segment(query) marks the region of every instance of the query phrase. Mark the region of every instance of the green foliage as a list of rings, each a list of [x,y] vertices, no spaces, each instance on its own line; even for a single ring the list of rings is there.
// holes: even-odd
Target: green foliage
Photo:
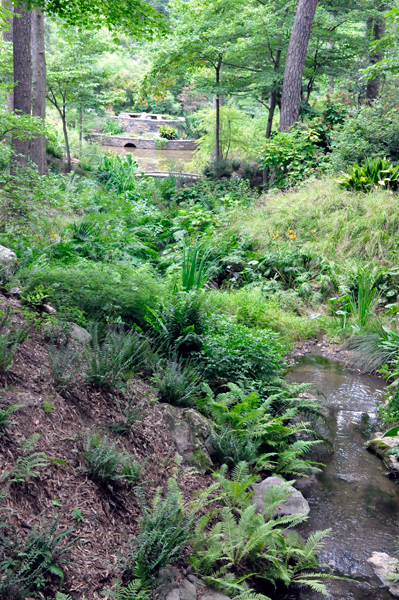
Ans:
[[[207,394],[206,406],[215,423],[215,430],[211,437],[214,450],[220,462],[232,466],[243,461],[253,466],[260,471],[268,470],[272,472],[302,476],[302,475],[320,471],[311,461],[301,459],[318,442],[305,439],[303,435],[309,434],[308,423],[299,422],[294,425],[293,421],[298,412],[298,408],[288,408],[279,415],[273,417],[270,413],[271,398],[266,402],[261,403],[258,393],[253,392],[248,395],[243,388],[230,383],[228,392],[219,394],[216,398],[208,386],[204,386],[204,390]],[[294,441],[295,434],[301,434],[301,439]]]
[[[82,514],[80,509],[79,508],[75,508],[72,512],[72,516],[78,523],[80,522],[84,522],[84,517]]]
[[[4,408],[0,408],[0,431],[4,430],[12,424],[13,424],[12,416],[14,412],[15,412],[22,407],[16,403],[14,403],[9,405]]]
[[[9,323],[8,319],[11,312],[7,309],[5,313],[2,314],[3,317],[0,323],[0,371],[4,373],[10,370],[13,365],[15,356],[20,346],[26,339],[30,331],[30,325],[25,325],[17,328],[15,325]]]
[[[124,374],[130,369],[140,366],[143,361],[148,349],[147,341],[143,340],[139,333],[133,330],[126,332],[121,328],[116,329],[109,328],[102,342],[99,336],[98,326],[94,326],[91,331],[92,335],[92,340],[91,345],[85,348],[84,353],[86,364],[85,378],[98,387],[105,385],[112,385]]]
[[[49,297],[48,290],[45,289],[43,285],[40,284],[33,289],[33,290],[26,293],[21,293],[21,297],[24,302],[29,305],[36,308],[40,308],[45,302]]]
[[[103,595],[108,595],[117,600],[149,600],[150,596],[150,593],[148,585],[143,584],[140,579],[133,579],[128,585],[124,586],[122,585],[121,581],[115,581],[115,591],[107,590],[101,593]]]
[[[177,139],[177,131],[175,127],[164,125],[166,126],[160,126],[159,129],[159,133],[161,138],[164,138],[168,140],[173,140]]]
[[[22,599],[29,595],[36,593],[45,586],[50,576],[56,576],[63,581],[64,577],[62,567],[70,562],[64,556],[76,542],[76,538],[72,538],[73,528],[60,530],[59,523],[61,516],[49,519],[43,518],[41,524],[33,527],[24,539],[13,526],[9,525],[7,535],[1,535],[0,554],[0,562],[2,569],[2,574],[0,578],[0,595],[15,600]]]
[[[349,294],[344,295],[340,298],[332,298],[328,301],[331,305],[340,304],[340,309],[335,313],[343,319],[343,328],[345,328],[348,314],[351,314],[355,323],[354,328],[358,330],[364,327],[373,315],[372,309],[374,308],[378,300],[378,293],[375,286],[376,282],[376,277],[371,274],[367,269],[359,268],[354,282],[355,286],[355,290]]]
[[[134,191],[137,187],[138,183],[136,175],[139,174],[138,165],[132,154],[120,155],[111,154],[103,156],[98,168],[98,177],[100,181],[104,182],[108,188],[119,193],[129,191]]]
[[[41,282],[49,290],[50,298],[57,309],[62,308],[64,312],[80,310],[92,321],[106,321],[110,318],[119,319],[128,324],[136,323],[141,326],[146,324],[145,318],[146,307],[154,307],[156,302],[162,294],[162,283],[156,279],[148,269],[131,269],[113,264],[112,268],[102,265],[101,268],[94,267],[48,267],[25,270],[20,273],[20,277],[24,282],[27,289],[32,289]]]
[[[123,123],[119,120],[111,118],[107,118],[105,122],[103,130],[103,133],[111,135],[119,135],[124,133],[124,128]]]
[[[198,369],[189,361],[183,362],[177,355],[159,362],[155,367],[153,379],[159,394],[160,401],[179,406],[184,406],[188,405],[199,388],[200,374]]]
[[[109,442],[106,435],[101,437],[99,433],[95,432],[92,433],[88,432],[83,436],[83,444],[84,448],[83,457],[85,458],[87,465],[86,469],[94,479],[104,483],[109,483],[122,478],[121,470],[126,456],[116,448],[116,443]]]
[[[168,354],[172,353],[177,353],[186,356],[190,353],[201,348],[205,326],[204,296],[202,292],[195,289],[189,292],[174,292],[160,308],[157,312],[150,310],[147,319],[161,348]]]
[[[137,422],[142,421],[145,416],[144,410],[139,406],[135,404],[133,396],[124,396],[124,401],[123,416],[122,420],[115,424],[110,425],[110,429],[120,435],[127,435],[131,432],[133,427]],[[119,409],[121,410],[120,401],[115,397]]]
[[[196,536],[191,561],[196,572],[204,575],[207,582],[235,595],[248,594],[251,590],[246,582],[254,575],[273,582],[279,580],[288,586],[300,576],[303,582],[320,591],[327,592],[315,573],[309,573],[309,569],[318,567],[317,556],[323,538],[330,534],[330,530],[318,532],[309,538],[307,542],[302,542],[295,533],[288,530],[305,520],[304,514],[273,518],[278,506],[291,495],[288,489],[290,481],[280,486],[270,486],[264,495],[264,510],[260,513],[256,513],[256,505],[251,502],[253,492],[250,488],[254,480],[249,474],[248,467],[245,463],[240,463],[233,471],[231,480],[226,479],[226,471],[222,470],[215,475],[218,484],[207,491],[223,506],[209,512],[197,521]]]
[[[198,246],[192,246],[188,247],[184,246],[183,251],[182,274],[182,287],[185,292],[189,292],[196,289],[200,289],[202,287],[205,277],[205,262],[207,257],[206,253],[204,253],[201,260],[199,255],[200,249]]]
[[[76,350],[70,345],[65,345],[57,346],[53,344],[48,344],[48,352],[49,362],[52,374],[54,385],[57,390],[61,390],[66,388],[76,373],[76,365],[79,356]]]
[[[39,469],[46,466],[50,460],[44,452],[35,452],[27,456],[19,456],[14,465],[10,471],[4,471],[2,475],[3,479],[7,479],[9,483],[24,483],[29,477],[38,478],[40,477],[40,473]]]
[[[366,160],[376,158],[386,158],[395,163],[399,162],[399,112],[396,107],[392,109],[377,102],[370,106],[364,106],[347,118],[342,127],[335,132],[333,137],[334,143],[332,157],[332,165],[338,170],[343,170],[353,164],[362,165]]]
[[[399,184],[399,166],[394,167],[391,162],[383,158],[369,158],[360,166],[356,164],[352,165],[348,173],[342,175],[338,180],[342,187],[354,190],[367,191],[379,186],[397,191]]]
[[[204,376],[210,381],[221,383],[228,383],[229,381],[268,380],[281,370],[283,364],[284,346],[279,335],[266,329],[262,330],[250,328],[244,325],[238,324],[224,318],[220,320],[204,338],[203,348],[200,354],[198,355],[204,366]]]
[[[168,564],[181,555],[192,536],[196,518],[193,512],[185,513],[181,493],[175,480],[170,478],[164,498],[162,498],[162,488],[158,489],[150,507],[144,507],[139,532],[130,542],[130,559],[127,569],[136,574],[144,584],[151,583],[153,579],[161,568]]]

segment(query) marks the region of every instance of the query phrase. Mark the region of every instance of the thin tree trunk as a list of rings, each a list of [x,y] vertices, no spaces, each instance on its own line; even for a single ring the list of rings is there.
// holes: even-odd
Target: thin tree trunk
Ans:
[[[385,22],[384,18],[374,18],[367,22],[367,33],[370,40],[376,41],[381,39],[385,32]],[[380,77],[378,76],[373,79],[369,79],[367,82],[366,95],[366,99],[371,102],[376,100],[378,98],[380,90]],[[369,60],[370,66],[374,65],[382,60],[383,54],[381,50],[370,51]],[[379,9],[382,13],[386,7],[383,6]]]
[[[44,16],[41,9],[32,10],[32,115],[40,117],[44,122],[45,118],[46,84],[46,69],[45,52],[44,35],[45,31]],[[46,140],[44,136],[38,136],[31,140],[30,156],[32,161],[37,164],[39,175],[47,174]]]
[[[3,40],[6,42],[13,43],[13,19],[6,19],[9,25],[9,29],[3,29]],[[7,93],[7,106],[12,112],[14,109],[14,94],[14,92]],[[10,11],[14,11],[14,8],[12,4],[9,4],[7,0],[2,0],[2,6]]]
[[[83,122],[83,112],[81,108],[79,111],[79,144],[81,148],[82,146],[82,140],[83,134],[82,136]]]
[[[31,38],[31,16],[30,12],[17,5],[14,12],[20,15],[20,17],[15,16],[13,20],[13,28],[14,40],[13,47],[14,87],[14,109],[16,113],[20,113],[31,114],[31,85],[32,81],[31,66],[31,50],[30,46]],[[12,140],[14,155],[14,162],[18,163],[22,165],[26,165],[29,157],[29,140],[21,140],[14,138]]]
[[[302,78],[306,55],[311,31],[318,0],[299,0],[288,49],[285,67],[282,94],[280,124],[280,131],[286,130],[299,119],[301,93],[302,87]]]
[[[221,154],[220,139],[220,107],[223,102],[219,93],[220,73],[221,65],[221,61],[220,59],[216,67],[216,84],[217,90],[215,96],[216,123],[215,132],[215,140],[216,148],[215,147],[216,162],[222,158]]]
[[[65,111],[65,107],[64,106],[63,112],[59,111],[61,116],[62,121],[63,131],[65,144],[67,163],[67,167],[66,171],[69,173],[71,170],[71,156],[70,152],[68,135],[67,128]]]
[[[273,89],[269,98],[269,110],[266,131],[266,139],[270,139],[271,135],[274,115],[277,104],[277,99],[278,93],[277,84],[276,81]],[[280,66],[281,54],[281,49],[278,49],[276,53],[276,59],[274,63],[274,71],[278,71]],[[267,185],[269,178],[269,168],[262,170],[263,185]]]

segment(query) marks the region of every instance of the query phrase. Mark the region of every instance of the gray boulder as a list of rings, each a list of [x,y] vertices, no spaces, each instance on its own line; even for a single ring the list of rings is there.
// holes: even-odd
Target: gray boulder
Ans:
[[[203,472],[209,470],[212,466],[212,461],[210,457],[208,449],[210,445],[209,439],[210,431],[210,426],[207,420],[194,409],[181,409],[167,404],[162,405],[163,415],[166,423],[168,435],[170,442],[175,448],[177,453],[183,457],[184,462],[195,466]]]
[[[192,575],[188,575],[186,579],[179,571],[179,570],[173,567],[166,567],[160,570],[154,595],[157,600],[197,600],[198,597],[202,600],[230,600],[229,597],[212,588],[206,587],[200,579]]]
[[[277,510],[275,516],[279,516],[301,514],[308,515],[310,511],[309,504],[300,491],[296,490],[293,486],[289,486],[287,491],[292,492],[289,498],[280,504]],[[278,486],[282,485],[286,482],[278,477],[269,477],[257,484],[255,483],[251,485],[255,493],[252,497],[253,502],[257,508],[256,512],[263,512],[265,506],[263,498],[265,491],[271,486]]]
[[[92,340],[91,334],[85,329],[75,323],[69,323],[69,333],[72,339],[74,339],[84,345],[90,344]]]
[[[11,277],[15,270],[17,265],[18,260],[16,254],[10,249],[0,245],[0,275],[7,277],[5,278]]]
[[[383,552],[373,552],[371,557],[367,561],[372,567],[375,573],[384,584],[389,587],[389,590],[392,595],[399,597],[399,582],[391,581],[399,575],[399,560],[394,558]]]

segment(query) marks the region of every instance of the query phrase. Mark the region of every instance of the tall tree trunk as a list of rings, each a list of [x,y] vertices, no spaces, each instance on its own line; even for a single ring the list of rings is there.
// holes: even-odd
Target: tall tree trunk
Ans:
[[[46,68],[45,55],[44,32],[44,16],[41,9],[32,10],[32,115],[39,117],[44,121],[45,117],[46,83]],[[31,140],[30,155],[31,160],[37,164],[39,175],[47,174],[46,141],[44,136],[38,136]]]
[[[83,113],[82,108],[80,108],[79,113],[79,144],[80,148],[82,147],[83,129]]]
[[[20,113],[31,114],[31,85],[32,81],[31,66],[31,50],[30,46],[31,38],[31,13],[16,4],[14,12],[20,15],[20,17],[15,16],[13,20],[13,32],[14,36],[13,51],[14,84],[14,109],[16,113]],[[22,165],[27,165],[29,154],[29,140],[20,140],[13,138],[14,161]]]
[[[63,112],[59,111],[61,116],[62,122],[63,130],[65,145],[66,152],[67,164],[66,172],[70,172],[72,167],[71,166],[71,157],[69,143],[67,127],[66,118],[65,106],[64,105],[63,110]]]
[[[9,25],[9,29],[3,29],[3,41],[13,43],[13,19],[11,18],[6,20]],[[15,93],[11,92],[7,94],[7,106],[12,112],[14,109],[14,94]],[[2,0],[2,6],[10,11],[14,11],[14,8],[12,4],[9,4],[8,0]]]
[[[216,84],[217,88],[215,96],[216,123],[215,130],[215,145],[216,145],[215,149],[216,161],[220,160],[222,158],[221,154],[220,139],[220,107],[223,102],[221,102],[221,97],[219,93],[219,89],[218,89],[220,81],[221,59],[216,66]]]
[[[299,0],[288,49],[285,67],[282,94],[280,122],[280,131],[284,131],[297,121],[299,117],[302,82],[302,78],[308,44],[318,0]]]
[[[274,88],[273,88],[269,98],[269,108],[267,124],[266,129],[266,139],[270,139],[271,135],[274,115],[277,104],[278,93],[277,82],[274,82]],[[276,53],[276,58],[274,64],[274,71],[278,71],[280,67],[281,53],[281,49],[278,49]],[[268,182],[269,178],[269,168],[262,170],[263,185],[266,186]],[[281,41],[281,36],[279,36],[279,37]]]
[[[383,18],[376,18],[370,19],[367,23],[367,36],[370,41],[376,41],[381,39],[385,32],[385,19]],[[373,79],[369,79],[367,82],[366,95],[366,99],[370,101],[374,101],[378,98],[380,89],[380,77],[378,76]],[[369,62],[371,66],[382,60],[383,56],[381,49],[376,51],[370,51],[369,58]],[[383,12],[387,7],[381,6],[379,11]]]

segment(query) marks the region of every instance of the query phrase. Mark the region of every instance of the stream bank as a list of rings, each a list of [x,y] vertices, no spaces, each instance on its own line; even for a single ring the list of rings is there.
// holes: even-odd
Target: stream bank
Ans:
[[[326,465],[321,474],[297,482],[295,486],[302,491],[310,506],[309,520],[301,526],[300,531],[306,537],[316,530],[332,529],[332,535],[327,540],[319,556],[321,563],[329,566],[334,575],[356,579],[359,583],[335,580],[327,581],[329,600],[390,600],[392,596],[376,575],[367,560],[376,551],[392,555],[399,532],[399,487],[387,477],[384,463],[376,456],[367,451],[366,442],[376,436],[376,404],[383,396],[384,385],[382,380],[370,375],[350,371],[337,361],[328,359],[317,354],[308,354],[297,359],[292,370],[287,376],[287,380],[298,382],[314,382],[311,392],[319,398],[321,404],[325,407],[326,425],[322,432],[332,442],[332,448],[320,449],[315,459]],[[286,596],[309,600],[321,599],[321,595],[304,588],[299,594]]]

